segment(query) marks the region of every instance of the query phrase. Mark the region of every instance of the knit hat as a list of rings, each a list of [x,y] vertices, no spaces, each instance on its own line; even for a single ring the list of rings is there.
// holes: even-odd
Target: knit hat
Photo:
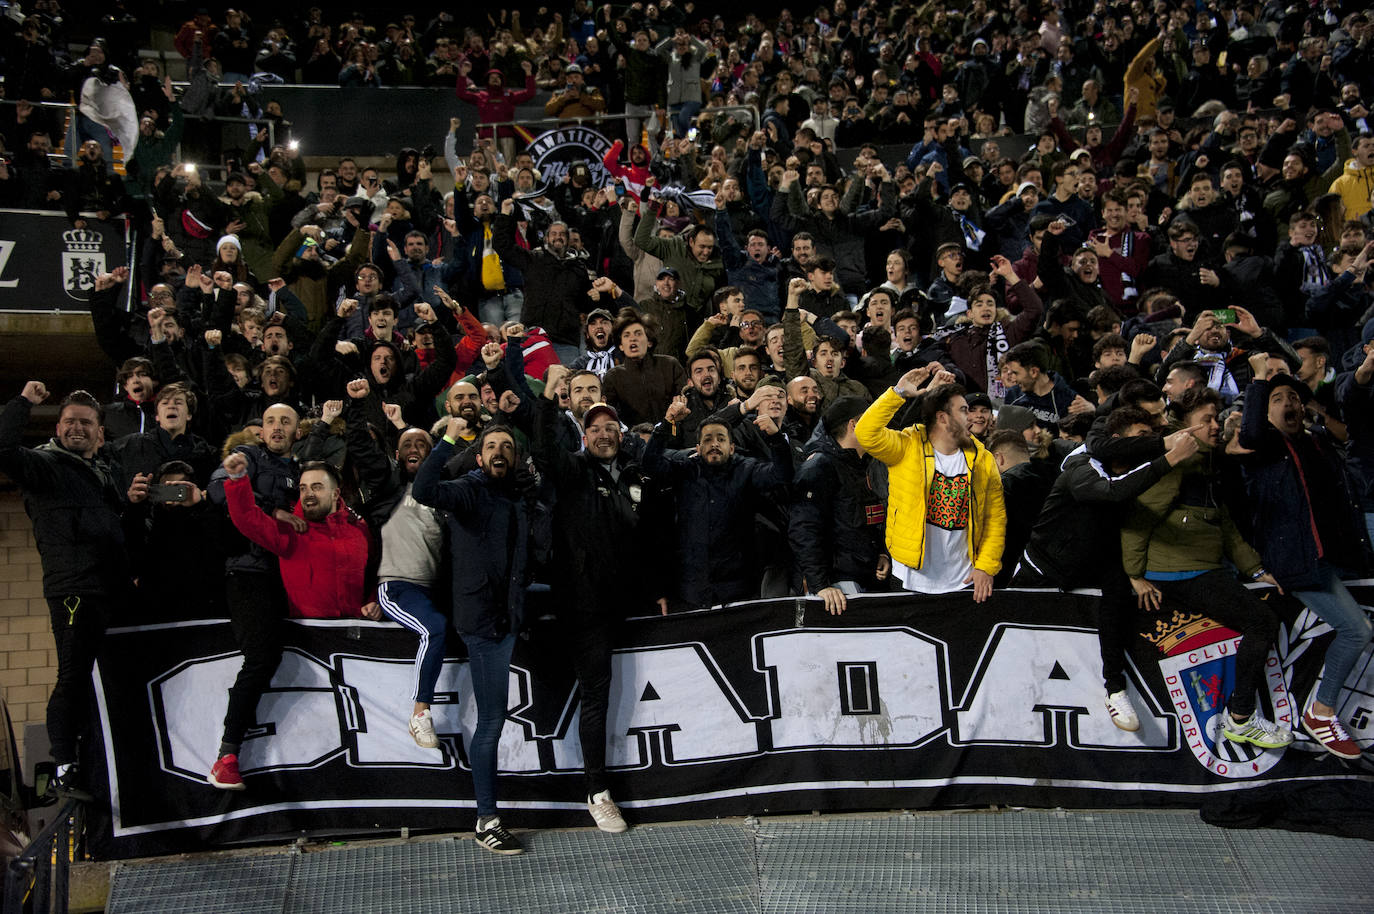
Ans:
[[[219,239],[215,246],[216,253],[226,244],[232,244],[239,253],[242,254],[242,245],[237,235],[233,234],[226,234]]]
[[[996,430],[1005,430],[1021,432],[1037,424],[1035,414],[1028,408],[1013,406],[1005,406],[996,414]]]

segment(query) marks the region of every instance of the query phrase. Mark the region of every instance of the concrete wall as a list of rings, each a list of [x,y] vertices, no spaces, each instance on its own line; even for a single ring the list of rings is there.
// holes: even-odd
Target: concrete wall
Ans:
[[[39,557],[33,541],[31,526],[17,489],[7,481],[0,481],[0,688],[13,721],[20,757],[24,759],[24,728],[30,722],[42,723],[46,716],[46,702],[56,678],[56,658],[47,605],[42,596]]]

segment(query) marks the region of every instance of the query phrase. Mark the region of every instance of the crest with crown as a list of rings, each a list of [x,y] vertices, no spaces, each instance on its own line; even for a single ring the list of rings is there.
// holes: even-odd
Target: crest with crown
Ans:
[[[1229,638],[1236,638],[1239,634],[1200,613],[1185,613],[1174,609],[1168,621],[1161,619],[1155,622],[1153,631],[1143,635],[1167,656],[1173,656],[1213,644]]]
[[[102,238],[100,233],[84,228],[78,229],[74,228],[63,232],[63,239],[68,252],[75,253],[100,253]]]

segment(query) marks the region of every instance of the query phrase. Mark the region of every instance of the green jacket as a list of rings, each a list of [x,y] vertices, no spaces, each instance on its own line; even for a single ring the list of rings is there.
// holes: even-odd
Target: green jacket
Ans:
[[[1209,571],[1223,568],[1223,558],[1229,558],[1243,574],[1253,576],[1261,567],[1260,555],[1243,540],[1225,506],[1220,483],[1220,454],[1213,450],[1204,450],[1182,462],[1157,483],[1137,498],[1122,529],[1122,549],[1125,570],[1130,577],[1144,577],[1147,572]]]
[[[726,284],[725,272],[719,252],[719,244],[707,262],[701,263],[691,254],[688,242],[681,237],[659,238],[656,233],[656,221],[651,213],[646,212],[647,207],[642,207],[640,220],[635,230],[634,243],[641,251],[661,259],[665,265],[673,267],[680,275],[679,287],[685,293],[685,305],[696,319],[702,319],[715,289]]]

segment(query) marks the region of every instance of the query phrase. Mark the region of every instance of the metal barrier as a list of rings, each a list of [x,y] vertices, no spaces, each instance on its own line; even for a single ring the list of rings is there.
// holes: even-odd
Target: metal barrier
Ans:
[[[643,115],[630,115],[623,113],[612,113],[570,118],[540,118],[501,122],[483,122],[475,126],[480,129],[518,126],[538,133],[540,128],[553,128],[570,125],[587,126],[594,126],[604,123],[634,119],[644,121],[649,119]],[[760,119],[758,111],[751,106],[742,105],[703,108],[700,113],[720,114],[720,113],[743,112],[748,113],[752,131],[759,129]]]
[[[69,886],[71,865],[83,851],[84,843],[85,812],[84,803],[76,800],[68,800],[49,824],[8,866],[5,877],[3,914],[67,914],[69,903]]]

